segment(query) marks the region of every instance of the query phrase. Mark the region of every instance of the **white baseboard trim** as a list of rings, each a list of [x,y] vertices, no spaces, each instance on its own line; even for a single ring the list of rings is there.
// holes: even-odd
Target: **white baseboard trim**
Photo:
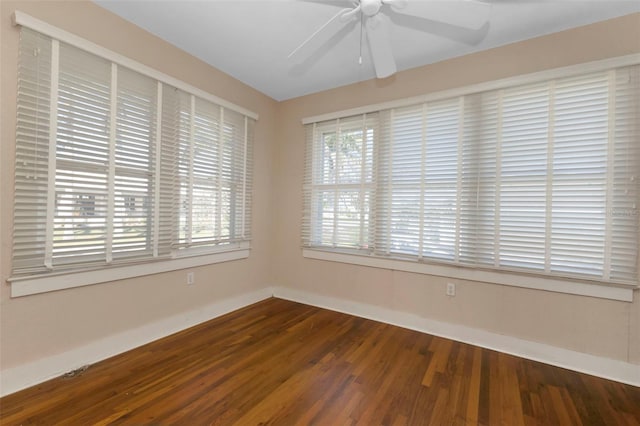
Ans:
[[[640,387],[640,366],[503,335],[459,325],[430,320],[416,315],[343,299],[334,298],[282,287],[268,287],[257,291],[240,295],[108,337],[69,351],[2,371],[0,375],[0,397],[22,390],[86,365],[92,364],[151,342],[241,308],[268,298],[272,296],[349,314],[455,340],[592,375]]]
[[[93,342],[81,347],[22,365],[2,371],[0,375],[0,396],[4,396],[43,382],[86,365],[92,364],[151,342],[257,302],[272,297],[272,289],[268,287],[263,289],[229,298],[180,314],[170,317]]]
[[[284,299],[357,316],[462,342],[579,372],[640,387],[640,365],[633,364],[525,340],[470,327],[432,320],[417,315],[343,299],[335,298],[283,287],[273,287],[273,297]]]

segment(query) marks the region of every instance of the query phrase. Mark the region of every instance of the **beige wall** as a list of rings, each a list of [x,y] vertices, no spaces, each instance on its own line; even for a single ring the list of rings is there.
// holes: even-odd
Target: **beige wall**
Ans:
[[[445,298],[445,279],[415,274],[303,259],[300,247],[301,192],[303,172],[304,134],[300,118],[540,70],[640,51],[640,14],[396,74],[391,79],[370,81],[284,102],[280,104],[87,1],[34,2],[25,1],[0,2],[0,96],[1,102],[0,129],[0,370],[8,369],[77,348],[103,338],[184,312],[191,311],[225,298],[274,285],[317,293],[415,314],[432,319],[479,328],[583,352],[640,364],[640,304],[637,293],[633,304],[458,280],[457,297]],[[253,246],[250,259],[196,268],[196,285],[187,288],[181,271],[13,299],[6,280],[10,272],[10,259],[18,30],[10,25],[10,15],[16,8],[260,114],[256,129]]]
[[[225,298],[264,288],[270,266],[269,232],[270,228],[272,159],[276,105],[275,101],[95,5],[85,1],[38,2],[28,1],[9,2],[2,0],[0,22],[1,46],[1,74],[0,195],[0,366],[2,370],[73,349],[118,333],[214,303]],[[253,248],[249,259],[210,266],[195,268],[196,284],[187,288],[185,284],[185,273],[180,271],[14,299],[10,299],[10,286],[5,282],[10,273],[10,253],[12,212],[13,162],[14,156],[17,53],[19,29],[11,25],[11,13],[17,9],[59,27],[257,113],[260,117],[255,130],[254,164],[254,209],[253,234]]]
[[[302,186],[304,155],[304,131],[301,118],[402,98],[558,67],[640,52],[640,14],[626,17],[507,46],[399,73],[386,80],[368,81],[283,102],[279,106],[277,133],[278,144],[274,172],[275,243],[277,247],[276,283],[286,287],[396,310],[435,320],[459,324],[586,353],[640,364],[640,302],[637,290],[634,304],[477,282],[473,282],[307,259],[302,258],[300,247],[300,225],[302,213]],[[445,297],[446,281],[458,282],[456,298]]]

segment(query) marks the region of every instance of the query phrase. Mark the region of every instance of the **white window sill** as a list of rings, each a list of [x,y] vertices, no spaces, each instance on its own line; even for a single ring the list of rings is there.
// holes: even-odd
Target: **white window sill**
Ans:
[[[11,278],[11,297],[18,297],[90,285],[148,275],[195,267],[224,262],[248,258],[250,251],[248,247],[229,251],[223,251],[211,254],[187,257],[183,257],[161,261],[151,262],[85,271],[71,272],[38,276]]]
[[[303,249],[303,257],[313,259],[345,263],[378,268],[401,271],[459,279],[548,291],[629,302],[633,301],[633,287],[621,287],[609,285],[600,285],[593,282],[555,278],[550,278],[506,272],[489,271],[460,266],[438,265],[393,259],[383,259],[371,256],[341,253],[317,249]]]

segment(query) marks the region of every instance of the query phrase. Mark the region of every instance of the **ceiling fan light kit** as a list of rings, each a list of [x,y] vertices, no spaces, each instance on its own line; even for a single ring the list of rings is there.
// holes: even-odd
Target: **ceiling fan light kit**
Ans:
[[[426,29],[431,24],[438,22],[468,30],[481,28],[489,20],[491,5],[475,0],[451,0],[445,1],[423,0],[353,0],[353,7],[341,10],[290,53],[288,58],[292,60],[301,60],[310,56],[327,42],[350,22],[359,17],[365,30],[374,68],[377,78],[386,78],[396,73],[396,64],[389,34],[390,20],[386,12],[408,15],[415,19],[422,19]]]

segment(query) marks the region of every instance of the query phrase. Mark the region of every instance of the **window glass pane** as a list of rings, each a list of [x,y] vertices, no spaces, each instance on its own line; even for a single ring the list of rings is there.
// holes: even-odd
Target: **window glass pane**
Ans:
[[[601,277],[603,273],[604,252],[605,248],[607,159],[608,153],[607,135],[608,131],[608,80],[606,72],[586,78],[582,77],[560,80],[555,87],[554,102],[554,142],[552,212],[551,270],[560,272],[590,274]]]
[[[114,204],[113,235],[112,249],[115,257],[134,256],[152,252],[152,210],[152,201],[155,161],[155,140],[157,93],[157,83],[152,79],[118,66],[118,79],[115,152]]]
[[[192,225],[191,243],[211,241],[219,237],[221,206],[220,188],[221,180],[221,164],[222,158],[221,147],[222,143],[220,121],[221,108],[204,101],[196,100],[193,121],[193,148],[192,156],[193,190],[191,196],[191,217]]]
[[[615,107],[614,111],[615,135],[613,150],[609,157],[614,164],[613,173],[613,193],[609,194],[612,200],[607,212],[608,219],[611,223],[611,233],[610,238],[616,243],[611,245],[610,262],[610,278],[615,281],[624,280],[633,282],[638,273],[638,262],[629,262],[628,259],[638,259],[638,226],[639,222],[638,205],[640,190],[639,182],[640,160],[640,144],[638,140],[640,132],[640,65],[616,70],[615,75]]]
[[[250,198],[250,143],[251,125],[242,115],[201,99],[184,94],[180,94],[178,162],[180,212],[177,248],[186,248],[200,246],[227,245],[247,237],[249,227],[247,211]]]
[[[458,162],[458,147],[460,108],[460,103],[458,99],[454,99],[435,103],[429,104],[425,114],[424,158],[423,165],[423,179],[421,186],[423,192],[422,239],[422,256],[430,258],[445,259],[451,261],[455,260],[457,250],[456,239]]]
[[[322,165],[320,177],[320,183],[328,184],[336,182],[337,172],[337,155],[339,147],[337,132],[326,132],[321,135],[320,149],[322,162]]]
[[[57,169],[56,174],[56,204],[53,233],[53,254],[54,264],[79,262],[84,256],[95,260],[98,255],[101,259],[105,252],[107,197],[107,187],[106,174]]]
[[[524,268],[544,271],[545,263],[546,206],[547,164],[547,147],[549,128],[549,88],[547,83],[504,90],[502,97],[502,109],[501,144],[499,158],[500,177],[499,208],[499,265],[517,268]]]
[[[103,258],[106,248],[110,114],[111,64],[107,61],[65,44],[60,44],[57,117],[56,172],[55,182],[56,204],[53,232],[53,264],[86,262]]]
[[[373,175],[373,150],[375,133],[372,119],[361,116],[333,122],[323,123],[313,130],[314,134],[310,139],[310,148],[315,154],[313,160],[315,170],[310,178],[313,186],[310,206],[314,222],[311,231],[310,239],[317,245],[363,249],[369,248],[371,196]]]
[[[51,76],[52,42],[50,38],[31,30],[23,28],[20,35],[18,78],[17,90],[18,94],[16,125],[15,170],[15,187],[12,258],[13,270],[28,273],[43,270],[46,250],[46,230],[48,210],[49,184],[49,154],[55,151],[55,146],[50,146],[51,128]]]
[[[417,255],[420,249],[421,215],[421,191],[423,153],[422,141],[423,135],[423,106],[396,109],[393,114],[392,129],[393,140],[391,142],[391,169],[389,186],[390,196],[390,223],[389,248],[390,252]]]
[[[497,156],[500,146],[499,112],[500,93],[493,91],[464,97],[464,121],[462,149],[462,190],[460,210],[460,237],[459,258],[462,263],[473,265],[495,266],[497,239],[496,214],[499,186]]]

